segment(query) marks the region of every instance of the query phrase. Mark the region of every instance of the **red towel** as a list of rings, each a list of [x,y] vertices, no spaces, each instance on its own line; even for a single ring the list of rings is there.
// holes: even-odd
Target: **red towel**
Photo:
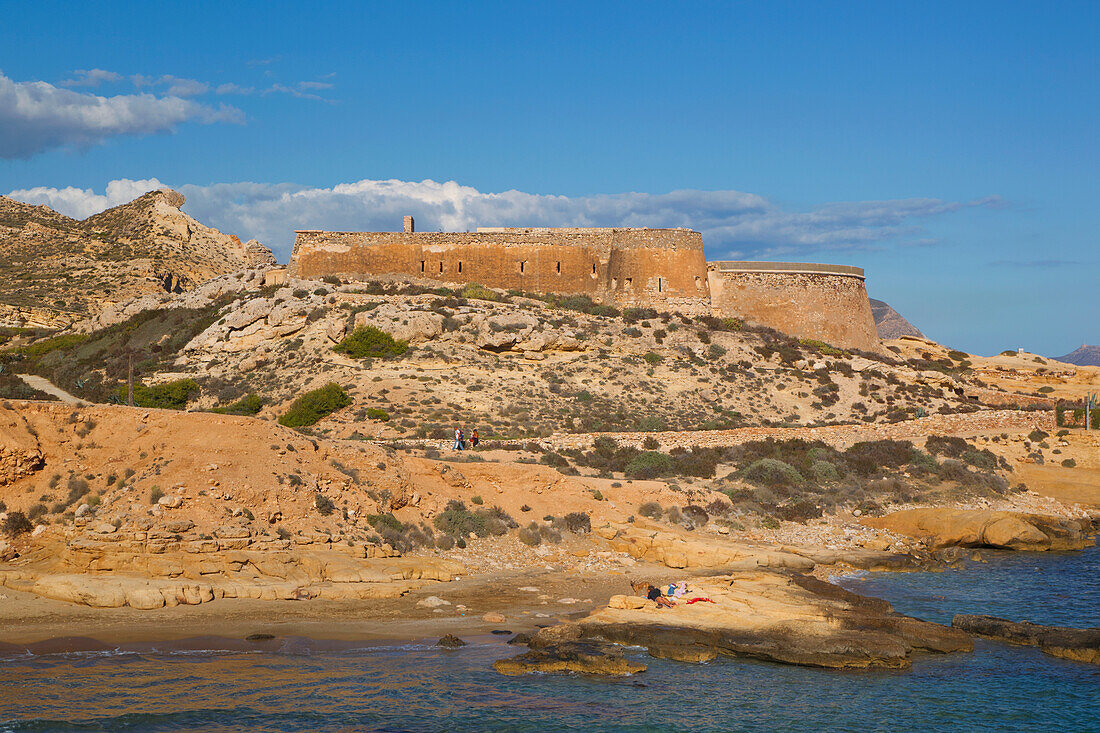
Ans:
[[[693,598],[686,600],[686,604],[690,605],[691,604],[699,602],[705,602],[716,603],[712,600],[704,597],[698,598]]]

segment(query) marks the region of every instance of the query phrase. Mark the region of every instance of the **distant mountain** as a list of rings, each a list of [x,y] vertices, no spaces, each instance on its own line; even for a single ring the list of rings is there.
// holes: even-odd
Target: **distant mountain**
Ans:
[[[1056,357],[1051,357],[1059,361],[1082,366],[1100,366],[1100,346],[1094,345],[1083,345],[1067,355]]]
[[[874,299],[870,299],[873,317],[879,337],[883,339],[891,339],[903,336],[910,336],[925,338],[924,334],[885,302]]]
[[[246,243],[202,224],[181,211],[183,194],[163,188],[78,222],[45,206],[34,206],[0,196],[0,325],[32,325],[58,327],[97,313],[104,305],[151,292],[178,292],[189,289],[210,278],[252,266],[276,263],[271,251],[253,240]]]

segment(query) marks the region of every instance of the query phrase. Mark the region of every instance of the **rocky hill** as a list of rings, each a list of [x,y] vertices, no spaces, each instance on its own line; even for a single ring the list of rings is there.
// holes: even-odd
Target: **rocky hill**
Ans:
[[[119,383],[126,378],[130,353],[141,387],[191,380],[196,385],[183,400],[192,409],[226,408],[247,395],[255,395],[256,414],[273,420],[300,395],[335,381],[355,401],[310,429],[332,437],[423,438],[444,439],[459,424],[479,428],[482,436],[529,438],[559,433],[716,429],[763,426],[891,422],[926,415],[976,410],[979,386],[968,376],[965,364],[946,356],[929,359],[918,353],[899,358],[854,353],[727,320],[634,309],[616,311],[583,298],[543,299],[473,286],[455,289],[397,279],[358,283],[292,280],[283,287],[264,287],[261,268],[217,277],[190,292],[149,294],[109,308],[54,340],[21,347],[29,358],[12,363],[10,371],[35,371],[80,398],[98,402],[120,400]],[[364,357],[336,348],[362,329],[397,341],[402,349]]]
[[[1053,357],[1058,361],[1083,366],[1100,366],[1100,346],[1094,345],[1083,345],[1067,355],[1057,357]]]
[[[148,193],[129,203],[115,207],[78,222],[45,206],[33,206],[0,196],[0,325],[63,326],[99,312],[104,305],[149,292],[181,292],[218,275],[251,266],[276,263],[271,251],[254,240],[247,243],[199,223],[181,211],[183,195],[166,189]]]
[[[886,302],[874,299],[870,299],[872,311],[878,334],[881,339],[893,339],[905,336],[913,336],[921,338],[925,338],[922,332],[904,318]]]

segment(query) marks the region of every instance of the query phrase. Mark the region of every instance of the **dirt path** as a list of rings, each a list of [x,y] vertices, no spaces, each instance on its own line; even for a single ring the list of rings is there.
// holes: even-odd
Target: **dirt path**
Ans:
[[[18,374],[19,378],[23,380],[29,386],[40,391],[54,396],[63,402],[71,404],[82,405],[87,405],[89,403],[61,389],[43,377],[31,374]]]

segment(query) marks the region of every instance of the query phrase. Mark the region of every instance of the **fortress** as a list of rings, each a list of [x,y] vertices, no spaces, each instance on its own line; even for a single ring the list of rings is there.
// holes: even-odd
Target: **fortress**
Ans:
[[[413,217],[405,216],[403,232],[355,232],[297,231],[288,271],[291,277],[316,278],[332,275],[353,279],[388,273],[454,283],[478,283],[490,287],[562,294],[581,294],[617,307],[648,307],[687,314],[737,318],[773,328],[795,336],[820,340],[840,347],[873,350],[880,348],[861,268],[803,263],[739,262],[705,262],[701,233],[687,229],[611,228],[524,228],[482,227],[473,232],[415,232]]]

